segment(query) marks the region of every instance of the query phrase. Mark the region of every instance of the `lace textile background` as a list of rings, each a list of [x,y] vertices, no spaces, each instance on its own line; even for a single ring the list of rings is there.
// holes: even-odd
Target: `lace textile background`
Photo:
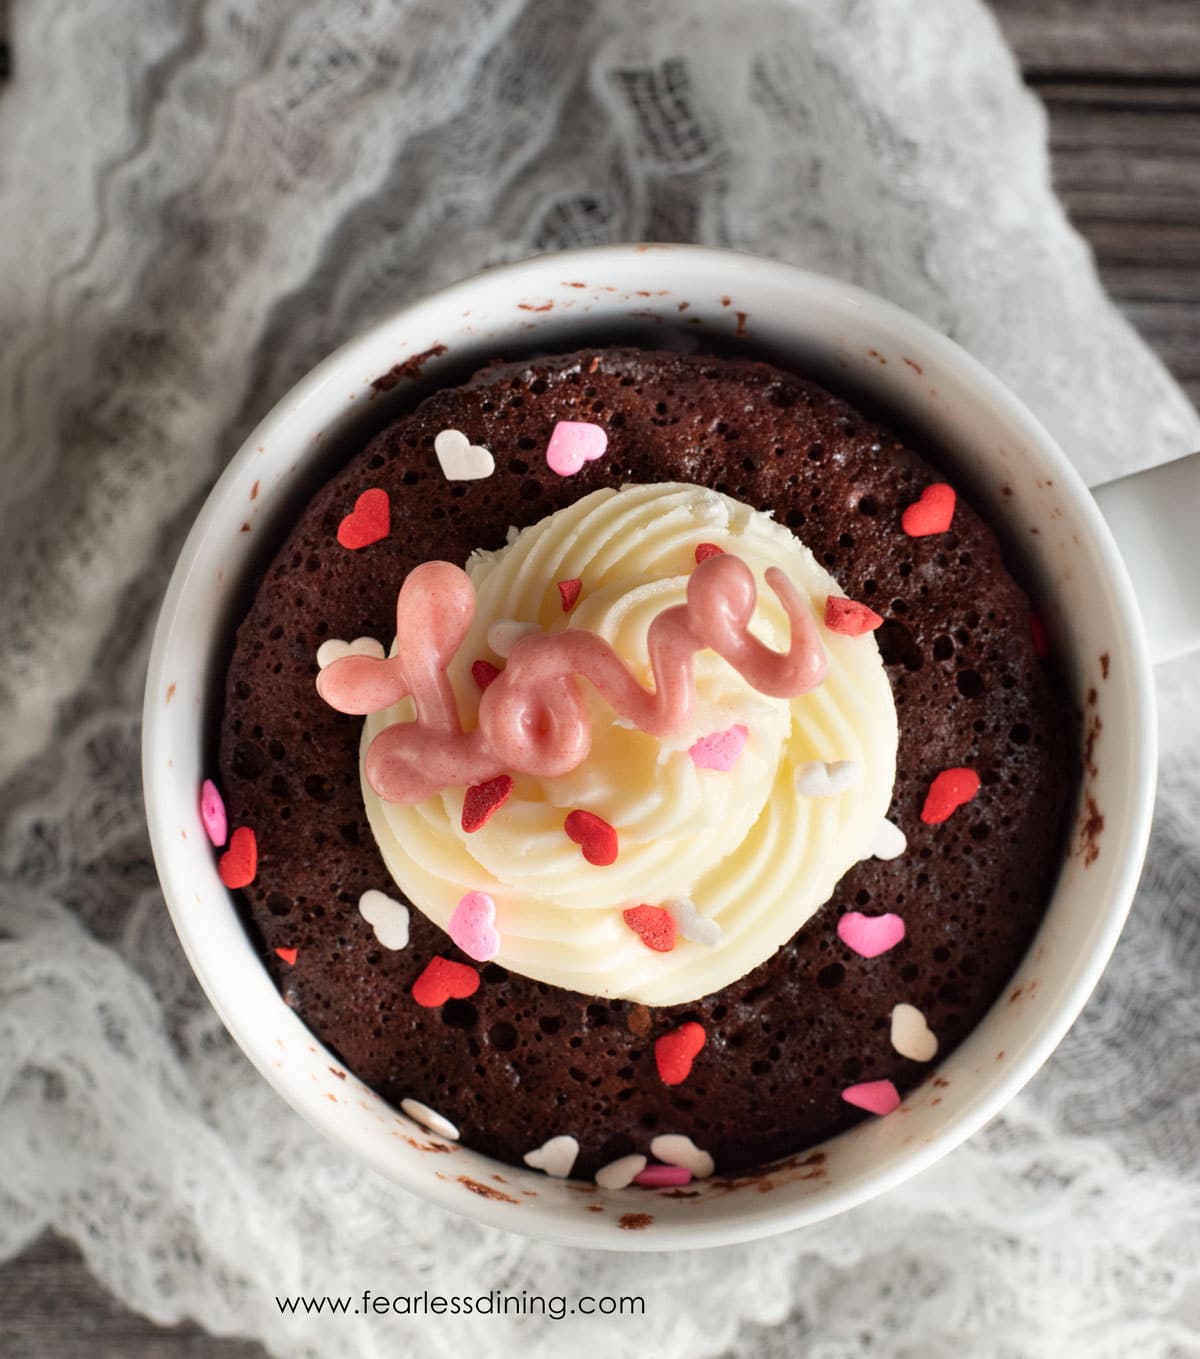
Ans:
[[[738,1350],[838,1359],[864,1351],[926,1359],[1200,1355],[1200,1032],[1195,989],[1200,960],[1196,663],[1161,670],[1165,768],[1149,869],[1116,959],[1080,1023],[1041,1076],[987,1131],[918,1181],[841,1219],[780,1240],[690,1257],[587,1256],[488,1231],[429,1209],[344,1160],[292,1115],[233,1049],[189,974],[156,888],[140,806],[137,711],[150,631],[170,564],[206,488],[256,419],[316,360],[383,311],[493,262],[572,245],[636,238],[701,240],[785,258],[875,288],[953,335],[1024,395],[1094,481],[1200,446],[1200,422],[1155,359],[1115,313],[1049,188],[1044,120],[979,0],[752,0],[726,5],[670,0],[354,0],[21,3],[14,12],[20,78],[0,93],[0,424],[5,490],[0,515],[0,1259],[51,1225],[77,1239],[97,1277],[129,1304],[163,1323],[193,1316],[215,1332],[256,1334],[278,1356],[457,1352],[695,1356]],[[436,1290],[648,1293],[650,1315],[636,1326],[576,1317],[558,1323],[280,1318],[275,1293]]]

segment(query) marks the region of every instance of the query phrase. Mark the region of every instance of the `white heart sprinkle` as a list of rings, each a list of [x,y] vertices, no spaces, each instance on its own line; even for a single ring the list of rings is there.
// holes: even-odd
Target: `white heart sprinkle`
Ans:
[[[517,643],[522,637],[541,631],[537,623],[508,619],[500,619],[492,623],[487,630],[487,640],[489,647],[498,655],[506,659],[510,654]]]
[[[667,1165],[686,1167],[696,1179],[706,1179],[714,1173],[715,1165],[712,1155],[696,1146],[689,1136],[678,1134],[663,1134],[655,1137],[651,1143],[651,1154]]]
[[[446,480],[457,481],[483,479],[493,474],[495,465],[492,453],[484,447],[471,444],[467,436],[458,430],[448,429],[439,432],[434,441],[435,454]]]
[[[862,768],[857,762],[850,760],[827,762],[817,760],[804,763],[797,769],[795,777],[795,790],[800,795],[820,798],[836,795],[856,785],[862,778]]]
[[[930,1029],[922,1012],[911,1004],[901,1003],[894,1007],[891,1016],[891,1045],[901,1055],[917,1062],[931,1062],[938,1050],[938,1040]]]
[[[458,1128],[447,1119],[421,1102],[414,1099],[406,1098],[400,1101],[400,1108],[406,1115],[429,1131],[453,1141],[458,1141],[460,1136]]]
[[[376,639],[368,637],[361,637],[350,643],[340,639],[327,639],[318,649],[316,656],[318,666],[322,670],[334,662],[348,655],[366,655],[381,659],[385,657],[385,650],[382,644]]]
[[[557,1178],[568,1178],[579,1152],[579,1142],[571,1135],[558,1135],[547,1140],[541,1147],[526,1153],[522,1159],[531,1168],[543,1170],[547,1175]]]
[[[880,824],[875,833],[869,853],[876,858],[887,860],[895,859],[905,852],[907,845],[907,840],[903,831],[893,823],[885,819]]]
[[[664,908],[669,912],[679,933],[687,940],[709,947],[716,947],[721,942],[722,934],[721,928],[717,922],[701,915],[693,902],[687,898],[664,901]]]
[[[610,1190],[623,1189],[632,1183],[634,1179],[647,1165],[647,1157],[639,1154],[633,1154],[618,1159],[601,1168],[595,1175],[595,1182],[599,1187]]]
[[[385,948],[395,951],[405,948],[409,942],[410,914],[408,907],[393,899],[381,891],[370,889],[361,895],[358,903],[360,914],[373,928],[377,941]]]

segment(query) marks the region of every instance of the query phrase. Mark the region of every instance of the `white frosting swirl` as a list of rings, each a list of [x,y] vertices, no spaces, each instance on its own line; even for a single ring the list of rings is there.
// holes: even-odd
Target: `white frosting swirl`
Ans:
[[[587,994],[667,1006],[718,991],[768,957],[815,913],[850,866],[867,855],[892,797],[898,729],[892,694],[873,635],[850,638],[819,627],[829,660],[825,682],[793,700],[768,698],[754,690],[715,652],[695,656],[696,717],[692,730],[667,744],[623,724],[584,680],[594,741],[583,765],[560,778],[517,777],[513,796],[482,829],[467,835],[460,826],[464,789],[453,787],[414,805],[385,803],[361,780],[370,824],[388,869],[409,901],[444,929],[463,894],[479,890],[494,898],[501,945],[494,961],[528,977]],[[478,658],[503,663],[487,642],[488,627],[501,619],[536,623],[543,629],[585,628],[607,639],[644,686],[652,685],[646,650],[647,626],[663,608],[683,603],[697,545],[708,541],[741,558],[753,571],[759,595],[751,631],[781,652],[788,644],[787,617],[763,578],[776,565],[810,598],[819,621],[828,595],[842,590],[791,531],[727,496],[685,483],[601,489],[517,534],[499,552],[475,552],[465,567],[478,593],[474,622],[449,671],[465,729],[476,726],[479,692],[469,667]],[[643,903],[658,906],[684,897],[721,928],[716,947],[677,937],[671,952],[652,952],[626,924],[621,911]],[[591,866],[563,830],[565,816],[576,807],[597,813],[618,830],[621,853],[610,867]],[[699,737],[741,723],[750,735],[730,772],[695,767],[687,749]],[[833,796],[807,797],[796,793],[796,771],[812,761],[848,761],[861,766],[862,778]],[[411,699],[365,720],[362,752],[388,724],[413,718]],[[576,577],[584,583],[578,606],[566,614],[556,583]]]

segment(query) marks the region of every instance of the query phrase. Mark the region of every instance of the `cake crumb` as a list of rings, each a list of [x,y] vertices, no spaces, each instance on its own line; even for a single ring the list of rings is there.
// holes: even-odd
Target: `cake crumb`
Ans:
[[[618,1225],[623,1230],[641,1230],[650,1226],[654,1220],[653,1215],[646,1213],[626,1213],[621,1216]]]
[[[1084,867],[1090,867],[1096,860],[1100,854],[1099,839],[1105,825],[1105,819],[1098,807],[1093,796],[1089,793],[1086,798],[1086,815],[1080,827],[1080,851],[1083,855]]]
[[[370,383],[373,392],[386,392],[391,390],[403,380],[417,378],[426,362],[447,352],[447,348],[444,344],[438,343],[398,364]]]
[[[494,1201],[500,1201],[518,1205],[520,1200],[490,1186],[464,1175],[457,1176],[459,1183],[476,1195]]]

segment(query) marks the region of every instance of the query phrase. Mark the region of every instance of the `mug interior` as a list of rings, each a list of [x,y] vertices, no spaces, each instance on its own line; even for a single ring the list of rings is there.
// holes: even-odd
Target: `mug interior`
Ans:
[[[225,470],[192,529],[170,582],[154,640],[144,704],[144,780],[151,839],[168,906],[191,964],[230,1033],[279,1093],[321,1130],[403,1187],[481,1221],[572,1244],[625,1249],[691,1248],[740,1241],[819,1220],[883,1191],[927,1166],[981,1126],[1039,1068],[1083,1005],[1114,945],[1134,891],[1148,835],[1156,756],[1150,665],[1127,576],[1092,498],[1049,435],[1004,387],[951,342],[897,308],[848,285],[772,262],[693,246],[622,246],[550,256],[492,271],[391,316],[326,359],[263,420]],[[353,1078],[280,999],[220,878],[198,815],[198,786],[214,770],[221,688],[234,634],[253,579],[308,496],[363,441],[434,387],[459,382],[485,360],[614,343],[749,354],[812,377],[890,425],[945,471],[1001,534],[1010,563],[1046,620],[1054,657],[1080,713],[1086,768],[1067,852],[1048,913],[1016,976],[986,1018],[886,1119],[868,1119],[846,1133],[752,1174],[716,1178],[683,1191],[601,1190],[503,1164],[427,1133]]]

